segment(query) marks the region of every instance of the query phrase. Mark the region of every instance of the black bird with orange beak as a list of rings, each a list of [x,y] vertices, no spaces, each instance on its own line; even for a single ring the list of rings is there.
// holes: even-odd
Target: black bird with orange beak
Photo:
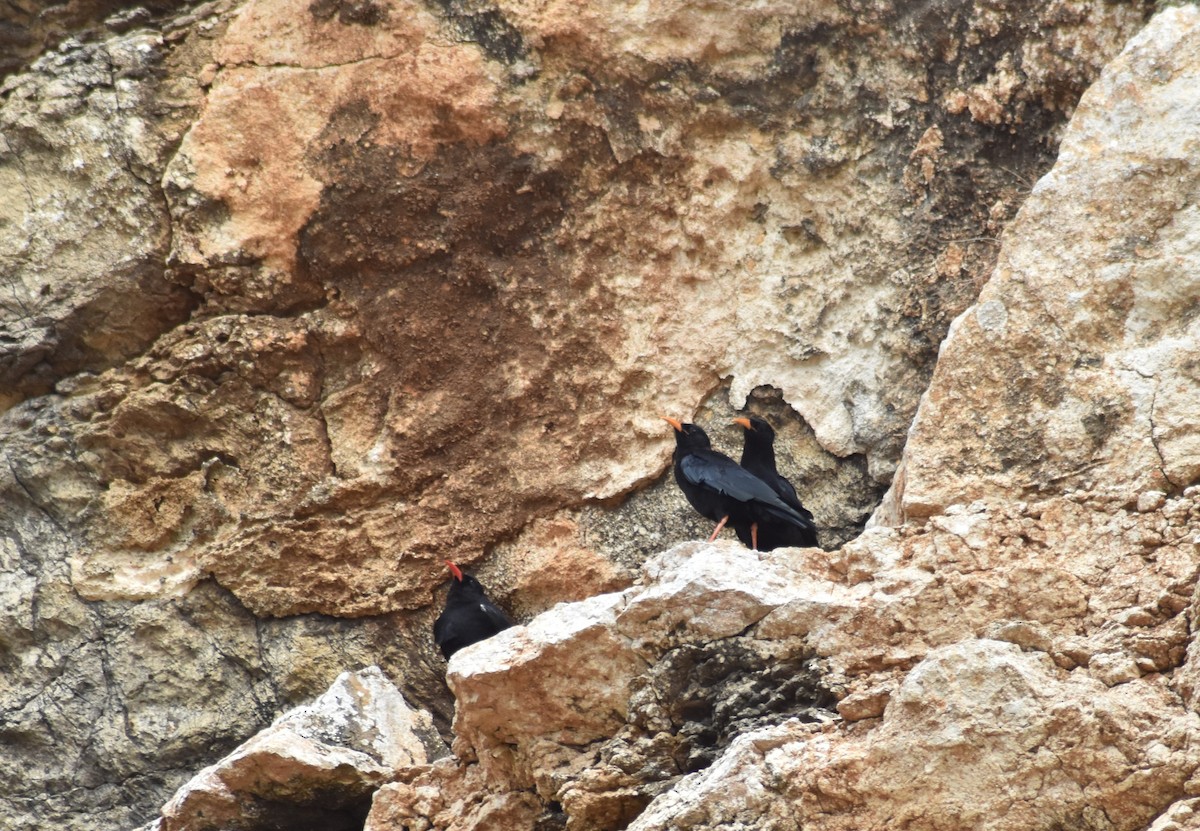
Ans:
[[[689,502],[699,513],[718,524],[708,542],[713,541],[726,524],[750,529],[752,548],[757,546],[757,527],[766,521],[783,523],[801,528],[813,526],[811,520],[788,505],[763,481],[744,469],[730,458],[712,449],[709,437],[700,426],[663,417],[675,429],[676,447],[673,455],[675,480]]]
[[[732,419],[734,423],[744,428],[744,446],[740,463],[743,468],[767,484],[783,502],[808,520],[808,525],[804,528],[788,522],[763,521],[758,528],[734,526],[738,536],[743,543],[765,551],[770,551],[780,547],[817,547],[817,535],[812,513],[803,507],[793,485],[777,471],[774,448],[775,431],[766,420],[756,415]]]
[[[482,585],[472,575],[463,573],[455,563],[447,560],[446,564],[453,575],[444,610],[434,623],[433,632],[435,641],[447,660],[460,649],[488,638],[513,625],[512,621],[488,598]]]

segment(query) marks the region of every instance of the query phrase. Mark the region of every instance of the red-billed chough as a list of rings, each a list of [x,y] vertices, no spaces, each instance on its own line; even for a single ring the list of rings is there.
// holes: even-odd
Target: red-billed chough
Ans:
[[[753,529],[765,522],[777,522],[801,527],[811,526],[811,520],[789,506],[763,481],[744,469],[730,458],[712,449],[708,436],[700,426],[664,417],[675,430],[676,446],[673,456],[675,479],[690,504],[705,517],[718,524],[708,541],[713,541],[725,524]]]
[[[447,560],[446,563],[453,575],[444,610],[434,623],[433,632],[435,641],[447,660],[460,649],[485,639],[513,625],[508,616],[490,601],[478,580],[469,574],[464,574],[456,564]]]
[[[741,466],[767,484],[782,501],[806,519],[808,524],[801,526],[793,522],[766,521],[759,523],[758,527],[735,526],[735,531],[742,542],[765,551],[781,547],[816,547],[818,543],[813,515],[802,505],[792,484],[777,471],[774,449],[775,431],[766,420],[756,415],[734,419],[733,422],[745,428]]]

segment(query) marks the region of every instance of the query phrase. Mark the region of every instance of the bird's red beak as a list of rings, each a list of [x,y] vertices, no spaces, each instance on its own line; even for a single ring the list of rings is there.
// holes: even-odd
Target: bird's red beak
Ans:
[[[682,422],[676,419],[669,417],[660,417],[665,421],[669,423],[677,432],[682,432],[683,428]]]
[[[731,423],[739,425],[747,430],[753,430],[752,424],[748,418],[740,417],[733,419]]]
[[[447,566],[455,578],[461,583],[463,579],[463,574],[458,566],[450,560],[444,560]]]

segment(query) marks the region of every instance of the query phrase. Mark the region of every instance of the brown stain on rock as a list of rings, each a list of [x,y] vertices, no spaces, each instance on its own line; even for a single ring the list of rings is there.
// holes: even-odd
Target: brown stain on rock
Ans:
[[[315,0],[308,7],[309,13],[318,21],[327,21],[336,15],[339,22],[345,25],[356,25],[371,26],[388,20],[387,8],[370,0]]]
[[[583,484],[570,475],[574,451],[570,436],[587,435],[590,453],[616,440],[595,409],[596,385],[611,366],[602,328],[578,327],[579,321],[604,318],[606,302],[585,284],[554,273],[561,268],[555,242],[567,209],[569,185],[558,172],[542,170],[537,160],[501,144],[479,147],[453,143],[409,176],[397,173],[396,149],[385,145],[343,158],[328,155],[313,164],[337,169],[337,185],[326,190],[320,207],[302,234],[301,255],[307,272],[337,298],[337,306],[363,334],[371,379],[354,387],[344,386],[361,367],[339,367],[326,382],[333,393],[382,404],[356,442],[381,450],[388,477],[379,494],[382,499],[401,499],[409,506],[393,531],[396,555],[431,561],[446,558],[470,562],[487,546],[556,506],[583,499]],[[332,433],[336,456],[341,434]]]
[[[160,350],[125,378],[132,390],[83,439],[102,483],[121,479],[120,500],[144,525],[151,492],[186,498],[160,480],[188,476],[199,526],[171,536],[144,528],[138,539],[196,540],[195,560],[259,614],[317,611],[352,616],[426,605],[445,556],[470,564],[535,521],[643,486],[663,468],[670,434],[649,427],[660,407],[682,416],[731,375],[737,396],[770,382],[813,428],[794,437],[821,446],[855,495],[830,523],[838,540],[853,534],[889,472],[945,326],[973,297],[991,247],[923,241],[930,235],[1004,221],[1007,190],[979,170],[975,155],[1035,167],[1043,152],[968,119],[943,125],[936,159],[896,189],[920,136],[947,119],[940,95],[999,61],[1019,35],[1007,22],[979,58],[960,50],[974,22],[960,16],[944,47],[959,74],[927,76],[888,23],[909,20],[907,10],[880,10],[868,21],[837,7],[810,16],[669,7],[665,40],[648,18],[613,19],[603,8],[506,6],[496,21],[453,4],[433,9],[400,0],[259,0],[244,7],[220,41],[206,105],[165,177],[172,211],[172,277],[200,298],[197,319],[253,318],[264,350],[293,337],[303,344],[291,358],[256,356],[254,343],[208,375],[205,356],[225,349],[214,325],[162,339],[182,349],[178,367]],[[121,521],[115,513],[96,522],[96,574]],[[846,382],[843,349],[881,364]],[[1025,92],[1008,102],[1020,119],[1037,109]],[[865,294],[876,307],[866,323],[856,303]],[[147,487],[145,499],[121,490]]]

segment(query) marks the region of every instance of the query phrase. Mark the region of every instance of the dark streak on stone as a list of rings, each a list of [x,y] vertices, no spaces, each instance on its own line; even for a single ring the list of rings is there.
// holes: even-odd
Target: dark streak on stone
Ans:
[[[329,21],[336,15],[338,21],[344,25],[374,26],[388,19],[387,9],[372,0],[313,0],[308,9],[311,15],[316,19],[323,22]]]
[[[674,761],[681,773],[695,772],[711,765],[737,736],[794,718],[804,721],[818,721],[820,712],[832,713],[835,697],[824,683],[811,655],[773,656],[747,639],[735,638],[703,644],[689,644],[668,652],[640,682],[654,686],[656,699],[668,708],[676,739]],[[630,716],[636,725],[640,717],[636,712]]]
[[[528,56],[528,49],[521,32],[506,19],[501,10],[473,0],[433,0],[434,5],[441,10],[447,20],[453,27],[457,36],[465,41],[477,43],[491,59],[507,65],[511,65]]]

